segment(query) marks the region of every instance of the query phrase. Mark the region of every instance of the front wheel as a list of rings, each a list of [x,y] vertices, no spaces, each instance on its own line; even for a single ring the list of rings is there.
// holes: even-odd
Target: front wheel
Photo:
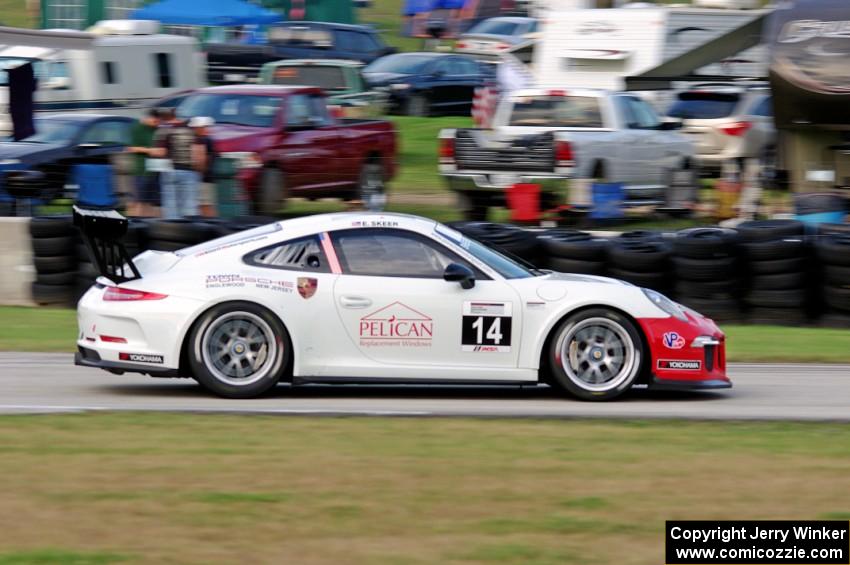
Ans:
[[[594,308],[574,314],[561,323],[554,335],[549,350],[549,360],[553,381],[569,393],[583,400],[601,401],[614,399],[628,390],[640,373],[643,360],[642,344],[639,331],[631,321],[620,313],[604,308]]]
[[[280,321],[269,311],[255,304],[247,302],[234,302],[216,306],[203,315],[191,332],[189,358],[193,374],[200,384],[217,395],[228,398],[251,398],[262,394],[276,385],[289,364],[290,352],[290,342],[288,334]]]

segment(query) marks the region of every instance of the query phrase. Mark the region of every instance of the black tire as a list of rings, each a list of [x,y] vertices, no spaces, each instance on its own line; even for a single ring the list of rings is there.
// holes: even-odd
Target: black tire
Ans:
[[[725,300],[732,299],[740,289],[740,281],[733,279],[727,280],[702,282],[679,280],[675,281],[675,296],[680,298],[685,297],[694,298],[702,300]]]
[[[75,297],[75,290],[73,286],[65,285],[50,285],[33,282],[31,286],[32,300],[39,305],[70,305],[73,301]]]
[[[358,196],[364,208],[370,211],[380,211],[385,208],[387,200],[385,178],[383,167],[379,159],[376,161],[371,161],[364,164],[359,177]]]
[[[618,242],[635,243],[642,242],[659,242],[664,240],[664,236],[661,232],[649,230],[633,230],[631,231],[624,232],[614,239]]]
[[[801,236],[805,233],[805,227],[803,223],[797,220],[754,220],[740,223],[736,228],[743,242],[759,242],[780,239],[788,237]]]
[[[591,261],[568,259],[557,257],[549,257],[546,261],[546,267],[556,272],[577,274],[600,275],[605,275],[605,263],[601,261]]]
[[[283,172],[276,168],[267,167],[262,170],[259,183],[259,188],[256,197],[255,209],[258,214],[268,216],[272,216],[276,215],[285,207],[288,194],[285,185],[285,180]]]
[[[821,327],[844,329],[850,329],[850,313],[842,313],[837,311],[824,314],[818,321]]]
[[[191,243],[169,241],[163,240],[158,240],[154,239],[150,241],[150,250],[171,252],[186,248],[192,245]]]
[[[599,401],[611,400],[627,392],[641,373],[645,357],[641,335],[636,325],[630,319],[619,313],[605,308],[591,308],[573,314],[560,323],[553,333],[547,354],[548,366],[553,382],[568,393],[582,400]],[[614,369],[612,377],[601,383],[590,383],[581,377],[582,368],[588,368],[595,362],[594,357],[597,352],[604,357],[607,344],[597,342],[597,336],[586,340],[580,339],[582,326],[590,328],[595,325],[608,328],[621,344],[625,353],[622,365],[614,364]],[[581,343],[588,343],[589,350],[586,361],[577,358],[579,354],[569,355],[568,351],[581,351]],[[578,344],[575,348],[569,346],[574,342]]]
[[[733,255],[735,246],[739,239],[737,232],[731,229],[711,227],[707,228],[695,228],[680,230],[672,240],[672,247],[675,255],[686,258],[701,259],[721,258]]]
[[[420,117],[427,117],[431,115],[431,109],[430,100],[423,94],[412,94],[407,100],[404,107],[404,113],[409,116]]]
[[[705,316],[717,321],[728,322],[738,321],[742,319],[741,308],[738,301],[730,298],[716,299],[705,299],[693,297],[680,297],[680,302],[690,308]]]
[[[39,216],[31,218],[29,225],[29,229],[30,235],[34,238],[43,238],[66,237],[76,233],[71,215],[62,215],[60,216]]]
[[[801,271],[806,268],[806,262],[805,258],[794,258],[790,259],[785,259],[765,261],[753,261],[748,263],[749,272],[754,275],[763,275]]]
[[[784,273],[756,276],[751,278],[749,286],[753,291],[764,290],[781,290],[802,288],[805,283],[805,272],[791,272],[789,273]]]
[[[609,249],[608,257],[610,265],[617,269],[634,272],[658,274],[667,271],[669,267],[670,249],[669,245],[662,241],[645,240],[632,243],[626,243],[617,239]]]
[[[669,288],[670,278],[666,273],[660,272],[643,272],[633,271],[615,268],[609,266],[607,269],[607,276],[629,282],[638,286],[660,291],[665,291]]]
[[[68,236],[55,237],[33,238],[31,241],[34,256],[48,257],[70,254],[75,246],[75,238]]]
[[[815,246],[817,257],[824,263],[833,265],[850,266],[850,236],[841,235],[835,236],[822,236],[817,239]]]
[[[825,303],[832,309],[844,312],[850,312],[850,287],[823,286],[823,295]]]
[[[801,288],[795,289],[769,290],[754,290],[749,292],[746,296],[745,301],[750,305],[758,307],[775,308],[797,308],[802,307],[806,300],[806,295],[805,290]]]
[[[52,286],[61,285],[67,286],[72,284],[77,276],[77,271],[68,271],[67,272],[51,273],[38,273],[36,276],[36,283],[43,285],[48,285]]]
[[[86,278],[92,280],[96,279],[100,274],[96,265],[90,262],[80,263],[77,272],[78,276]]]
[[[37,273],[42,274],[57,273],[71,271],[76,269],[77,265],[76,257],[71,255],[63,255],[65,256],[42,257],[36,256],[32,259]]]
[[[462,191],[457,193],[458,206],[463,218],[468,221],[486,221],[489,207],[489,197],[485,194],[474,191]]]
[[[746,257],[752,261],[766,261],[796,258],[804,256],[806,249],[805,241],[801,238],[784,238],[782,239],[742,244],[742,248]]]
[[[678,257],[673,257],[674,273],[678,279],[690,281],[722,281],[734,278],[737,260],[733,257],[708,259],[693,259]]]
[[[827,284],[834,286],[850,286],[850,266],[846,266],[830,265],[824,265],[824,278]]]
[[[276,316],[264,308],[253,303],[240,301],[220,304],[205,312],[194,324],[189,336],[188,347],[188,356],[193,375],[204,388],[224,398],[253,398],[265,393],[276,385],[290,365],[291,357],[291,343],[287,330]],[[212,353],[226,346],[215,340],[217,328],[221,328],[229,320],[242,320],[257,327],[264,344],[256,344],[259,348],[266,347],[268,352],[274,344],[274,351],[255,372],[260,373],[242,377],[229,375],[224,372],[236,370],[232,367],[216,368]],[[238,362],[240,368],[245,369],[244,361],[250,363],[247,352],[252,352],[262,358],[262,353],[252,351],[252,347],[246,342],[241,342],[237,339],[230,354],[226,354],[218,359],[230,359],[229,363]],[[246,331],[243,327],[237,336],[245,338],[241,332]],[[242,352],[236,352],[239,346],[243,347]]]
[[[537,239],[534,233],[519,227],[511,225],[486,222],[457,222],[450,225],[465,235],[487,245],[535,264],[538,259],[538,246]]]
[[[798,326],[807,322],[808,318],[803,310],[798,308],[775,308],[777,307],[766,308],[754,307],[749,310],[747,314],[747,322],[754,325]]]
[[[610,241],[604,238],[596,238],[588,233],[574,230],[552,229],[538,235],[538,240],[541,246],[543,255],[547,257],[557,257],[566,259],[596,261],[603,261],[606,257]]]
[[[186,246],[202,242],[208,240],[212,234],[209,224],[191,219],[168,219],[156,221],[151,223],[148,229],[148,235],[151,240],[175,242],[184,244]]]

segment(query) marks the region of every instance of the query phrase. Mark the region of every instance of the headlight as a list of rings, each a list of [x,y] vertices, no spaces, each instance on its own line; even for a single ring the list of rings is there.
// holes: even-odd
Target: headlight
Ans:
[[[409,89],[411,85],[407,83],[395,83],[390,85],[390,87],[394,90],[404,90]]]
[[[0,166],[4,166],[17,165],[21,163],[21,161],[17,159],[0,159]]]
[[[663,311],[682,321],[689,321],[683,309],[677,304],[659,292],[645,288],[641,288],[643,292],[650,301]]]

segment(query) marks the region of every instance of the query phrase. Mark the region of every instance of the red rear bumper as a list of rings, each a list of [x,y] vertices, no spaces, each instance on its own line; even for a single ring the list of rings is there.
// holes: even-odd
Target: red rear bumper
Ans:
[[[654,318],[643,318],[638,321],[647,339],[650,355],[652,380],[650,384],[651,388],[684,389],[703,389],[728,388],[732,385],[726,374],[725,335],[712,320],[687,313],[688,321],[682,321],[673,317],[660,319]]]

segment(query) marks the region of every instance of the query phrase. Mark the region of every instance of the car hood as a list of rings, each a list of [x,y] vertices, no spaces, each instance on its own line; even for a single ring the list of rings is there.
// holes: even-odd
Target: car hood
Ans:
[[[20,142],[0,142],[0,160],[11,159],[18,159],[24,162],[38,161],[41,156],[63,148],[61,145],[40,143]]]

